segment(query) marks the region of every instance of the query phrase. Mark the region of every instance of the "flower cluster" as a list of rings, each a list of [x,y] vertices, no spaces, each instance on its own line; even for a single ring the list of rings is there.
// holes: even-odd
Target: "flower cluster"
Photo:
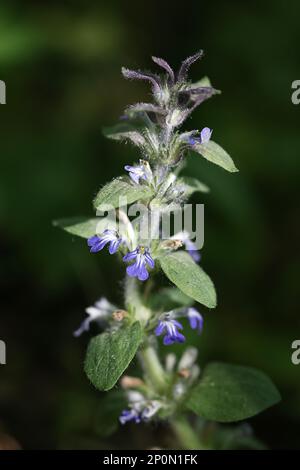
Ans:
[[[127,263],[133,261],[135,262],[126,268],[128,276],[137,278],[141,281],[148,280],[149,274],[147,266],[154,270],[155,264],[148,247],[138,246],[135,250],[129,252],[123,257],[123,261]],[[123,241],[116,231],[106,229],[101,236],[95,235],[88,239],[88,245],[92,254],[102,250],[109,243],[109,254],[115,254]]]
[[[126,109],[122,119],[129,128],[117,132],[111,136],[116,140],[127,139],[139,147],[143,156],[139,163],[125,166],[125,170],[128,174],[133,186],[148,187],[153,190],[150,203],[152,207],[154,202],[163,213],[162,203],[170,207],[175,203],[179,203],[185,199],[185,187],[177,183],[178,175],[184,152],[189,148],[205,145],[210,141],[212,130],[206,127],[181,134],[176,130],[198,105],[218,92],[207,83],[189,83],[187,76],[190,66],[203,56],[201,51],[184,61],[176,74],[165,60],[155,57],[151,59],[163,70],[164,74],[160,75],[122,68],[122,72],[125,78],[129,79],[144,80],[151,84],[155,104],[149,103],[137,103]],[[124,262],[134,261],[126,270],[128,276],[135,277],[141,281],[146,281],[149,277],[149,270],[155,268],[155,257],[159,250],[159,246],[153,247],[151,239],[147,245],[137,237],[137,241],[129,240],[129,244],[116,230],[107,229],[100,235],[95,235],[88,239],[88,243],[91,253],[98,253],[108,244],[110,254],[114,254],[121,248]],[[200,262],[200,255],[188,232],[184,231],[170,238],[181,240],[186,249],[196,263]],[[134,127],[137,120],[141,124],[138,128]],[[134,249],[129,250],[128,245]]]
[[[130,422],[136,423],[147,422],[157,417],[162,410],[167,413],[170,405],[165,398],[150,398],[138,390],[134,389],[134,384],[145,387],[145,383],[140,380],[133,377],[124,377],[128,380],[121,381],[121,385],[125,388],[132,385],[132,389],[126,391],[128,403],[128,408],[123,410],[119,418],[120,423],[124,425]],[[179,361],[177,361],[176,355],[172,353],[167,354],[165,361],[164,373],[171,378],[172,386],[171,394],[175,403],[180,403],[190,387],[194,384],[195,380],[199,377],[200,369],[196,362],[198,354],[197,348],[189,347],[183,353]]]

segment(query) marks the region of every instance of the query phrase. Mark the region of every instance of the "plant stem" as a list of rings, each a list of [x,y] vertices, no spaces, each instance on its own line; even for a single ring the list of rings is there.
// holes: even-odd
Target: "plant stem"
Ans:
[[[159,393],[164,393],[168,386],[165,373],[155,349],[151,345],[147,344],[141,348],[139,355],[142,367],[145,374],[151,383],[153,389]],[[127,276],[125,284],[125,299],[127,308],[134,311],[135,320],[139,320],[143,325],[148,321],[152,314],[151,310],[144,306],[140,296],[137,284],[135,279],[128,277]],[[152,288],[150,284],[148,288]]]
[[[207,446],[201,442],[200,438],[198,437],[188,421],[185,417],[181,416],[182,417],[172,420],[171,424],[177,438],[183,449],[190,450],[210,450]]]
[[[140,355],[143,369],[145,373],[151,382],[154,389],[158,392],[162,393],[166,390],[168,385],[165,372],[161,364],[155,349],[151,346],[148,345],[140,350]]]
[[[151,310],[146,307],[142,302],[138,287],[135,279],[127,276],[125,282],[125,300],[126,308],[134,312],[134,319],[140,321],[144,326],[151,316]]]

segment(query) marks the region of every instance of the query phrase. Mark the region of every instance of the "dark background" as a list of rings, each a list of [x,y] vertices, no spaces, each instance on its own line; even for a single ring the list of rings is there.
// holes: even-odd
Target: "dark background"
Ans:
[[[299,127],[300,107],[291,103],[291,82],[299,78],[300,4],[296,0],[248,2],[232,1],[149,2],[133,1],[8,1],[0,2],[0,78],[7,84],[7,104],[0,106],[1,125],[0,130],[0,253],[1,297],[0,338],[7,343],[7,365],[0,367],[0,427],[17,439],[24,448],[134,448],[159,444],[156,429],[123,427],[111,439],[97,435],[97,414],[102,398],[89,384],[82,369],[87,336],[74,340],[72,333],[84,316],[84,308],[103,294],[116,304],[121,302],[123,269],[108,254],[90,255],[84,241],[72,237],[50,226],[53,219],[68,216],[92,214],[91,200],[101,185],[123,171],[123,166],[139,158],[136,149],[105,140],[100,126],[114,124],[127,104],[148,99],[149,88],[141,83],[123,81],[120,72],[121,66],[151,68],[151,55],[162,56],[177,68],[182,59],[201,48],[206,52],[205,58],[191,69],[194,81],[206,74],[223,93],[202,105],[187,124],[190,128],[213,127],[215,140],[231,154],[240,170],[239,174],[230,174],[199,158],[189,159],[186,173],[198,177],[211,187],[211,193],[197,199],[205,204],[205,244],[202,264],[216,282],[220,306],[213,312],[205,311],[205,330],[199,342],[201,364],[216,359],[258,367],[270,375],[283,395],[282,403],[250,421],[257,436],[273,449],[299,447],[300,407],[300,368],[291,364],[291,342],[300,337],[299,312],[299,235],[298,228],[299,154],[300,150]]]

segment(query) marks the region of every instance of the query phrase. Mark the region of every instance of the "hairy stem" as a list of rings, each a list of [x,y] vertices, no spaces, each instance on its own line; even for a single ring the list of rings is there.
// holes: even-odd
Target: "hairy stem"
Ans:
[[[144,327],[151,316],[152,312],[143,304],[136,280],[137,279],[127,276],[125,282],[125,301],[126,307],[133,315],[134,319],[140,321]]]
[[[155,349],[151,345],[147,344],[140,350],[139,356],[143,370],[153,389],[159,393],[163,393],[166,391],[168,384],[166,379],[166,375]],[[138,288],[137,281],[133,278],[127,277],[125,283],[125,296],[126,308],[134,314],[134,319],[139,321],[145,325],[150,318],[152,314],[151,310],[146,307],[143,304]]]
[[[164,393],[168,386],[166,375],[155,349],[152,346],[148,345],[141,349],[140,352],[141,363],[145,374],[155,390],[160,393]]]

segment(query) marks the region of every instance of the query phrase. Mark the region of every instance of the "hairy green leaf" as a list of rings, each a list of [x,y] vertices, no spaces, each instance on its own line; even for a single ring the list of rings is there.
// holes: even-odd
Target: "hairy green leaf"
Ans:
[[[226,151],[220,146],[216,143],[211,140],[209,142],[201,144],[195,144],[192,149],[193,151],[198,153],[202,155],[206,159],[211,162],[221,167],[230,172],[237,172],[238,170],[235,165],[232,159]]]
[[[120,177],[113,180],[109,183],[104,186],[98,193],[94,201],[94,208],[101,210],[105,210],[105,206],[115,208],[119,207],[123,205],[130,204],[140,199],[149,198],[153,194],[153,190],[146,186],[134,184],[129,178],[125,177]]]
[[[200,303],[210,308],[216,307],[217,302],[215,289],[213,283],[208,275],[204,272],[202,268],[196,264],[188,253],[183,251],[178,251],[166,255],[159,258],[160,263],[163,270],[167,277],[185,294]]]
[[[209,77],[205,76],[196,82],[193,82],[190,87],[190,88],[207,87],[212,87],[211,81],[210,81]]]
[[[149,299],[148,303],[149,307],[155,310],[159,310],[166,311],[174,309],[172,308],[184,307],[188,307],[194,304],[194,300],[184,294],[181,290],[174,287],[169,287],[158,290],[159,291],[152,294]]]
[[[206,419],[221,422],[233,422],[243,420],[251,417],[259,413],[280,401],[280,394],[269,378],[262,372],[253,368],[246,367],[216,362],[208,364],[205,369],[198,384],[192,391],[185,405],[195,413]]]
[[[66,218],[53,221],[53,225],[62,229],[66,231],[71,234],[87,239],[91,237],[97,233],[97,226],[100,220],[101,219],[97,218],[72,217],[74,218]]]
[[[125,327],[113,332],[105,332],[92,338],[88,346],[85,362],[85,371],[89,379],[96,388],[103,391],[107,391],[113,387],[124,371],[129,365],[136,353],[142,338],[142,331],[139,322],[135,322],[132,326]]]
[[[135,145],[140,146],[144,144],[145,140],[142,133],[133,126],[127,123],[121,123],[111,127],[107,127],[103,129],[103,134],[108,138],[115,140],[128,140],[135,144]]]
[[[198,192],[208,193],[211,190],[206,185],[195,178],[186,176],[185,177],[181,177],[177,179],[177,182],[180,186],[181,184],[184,186],[185,196],[190,197],[193,193]]]

